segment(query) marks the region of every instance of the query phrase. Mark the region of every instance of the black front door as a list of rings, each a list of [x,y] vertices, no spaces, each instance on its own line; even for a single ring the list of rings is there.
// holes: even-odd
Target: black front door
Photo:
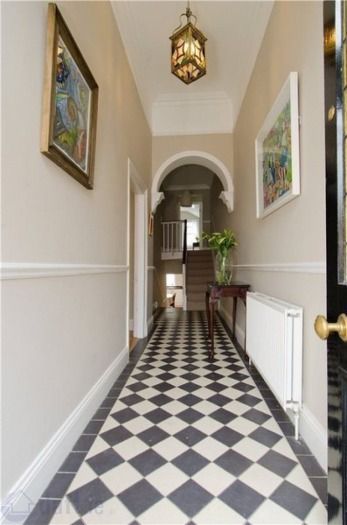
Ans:
[[[339,0],[335,2],[324,2],[324,43],[325,67],[326,174],[327,292],[327,321],[335,324],[329,326],[322,317],[317,328],[323,338],[330,332],[327,343],[328,359],[328,426],[329,430],[328,475],[328,510],[329,524],[347,525],[347,342],[342,341],[347,337],[347,326],[343,317],[337,321],[340,315],[347,313],[347,272],[346,227],[347,153],[347,51],[346,45],[347,7],[345,2]]]

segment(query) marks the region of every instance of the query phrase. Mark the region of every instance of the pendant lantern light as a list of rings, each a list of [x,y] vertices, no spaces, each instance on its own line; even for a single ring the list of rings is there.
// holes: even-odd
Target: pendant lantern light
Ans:
[[[200,78],[206,74],[206,63],[205,46],[206,38],[203,33],[196,28],[197,17],[191,12],[189,0],[188,2],[186,12],[180,15],[180,21],[184,15],[187,19],[187,23],[182,28],[182,21],[170,38],[171,40],[171,72],[187,85]],[[194,18],[194,23],[191,22]]]

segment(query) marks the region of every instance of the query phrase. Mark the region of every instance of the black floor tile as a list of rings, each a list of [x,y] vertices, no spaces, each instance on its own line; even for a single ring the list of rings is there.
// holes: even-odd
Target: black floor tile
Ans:
[[[101,475],[119,465],[125,461],[113,448],[109,448],[87,459],[87,462],[97,475]]]
[[[98,434],[103,424],[103,421],[93,420],[91,420],[84,429],[83,434]]]
[[[326,474],[320,466],[319,464],[313,455],[301,455],[303,456],[298,456],[298,458],[306,473],[309,477],[313,476],[318,477],[324,477],[327,475]]]
[[[221,500],[235,510],[242,516],[247,519],[260,505],[265,499],[263,496],[253,489],[239,480],[237,480],[219,496]]]
[[[315,498],[306,492],[285,480],[275,491],[271,496],[270,499],[299,518],[304,520],[309,513],[316,501]]]
[[[244,436],[238,432],[229,428],[225,426],[223,427],[212,434],[212,437],[217,440],[229,447],[231,447],[241,440]]]
[[[266,446],[271,447],[277,443],[281,438],[281,435],[278,434],[262,427],[259,427],[250,434],[249,437],[253,439]]]
[[[75,473],[77,472],[83,461],[86,455],[86,452],[71,452],[67,457],[61,466],[59,470],[60,472]]]
[[[122,502],[130,511],[135,516],[137,516],[159,501],[163,496],[149,483],[145,480],[142,480],[137,483],[131,487],[127,489],[118,495],[119,498]]]
[[[65,494],[74,477],[74,474],[62,473],[57,473],[52,480],[42,495],[42,498],[48,498],[61,499]]]
[[[252,461],[237,452],[232,450],[225,451],[225,453],[215,460],[216,464],[235,476],[238,477],[253,464]]]
[[[165,464],[165,460],[157,453],[153,449],[149,449],[136,456],[129,461],[131,465],[135,468],[144,476],[146,476],[163,465]]]
[[[180,509],[189,517],[193,517],[214,498],[211,494],[202,487],[196,483],[192,480],[189,480],[169,495],[168,498]]]
[[[207,460],[202,456],[198,453],[191,449],[189,449],[173,460],[172,463],[186,474],[191,477],[192,476],[208,464],[208,460]]]
[[[309,477],[310,480],[321,500],[324,505],[328,504],[327,503],[328,498],[327,491],[327,478],[325,477]]]
[[[60,500],[53,500],[41,499],[36,505],[34,509],[26,520],[25,519],[24,525],[48,525],[50,522],[60,503]],[[11,519],[10,515],[7,519]]]
[[[67,496],[69,500],[73,505],[75,509],[79,514],[83,516],[83,515],[109,500],[113,495],[109,489],[104,485],[101,480],[98,478],[69,493]]]
[[[262,466],[281,477],[284,478],[290,473],[297,464],[296,462],[289,458],[275,451],[271,450],[265,454],[258,462]]]

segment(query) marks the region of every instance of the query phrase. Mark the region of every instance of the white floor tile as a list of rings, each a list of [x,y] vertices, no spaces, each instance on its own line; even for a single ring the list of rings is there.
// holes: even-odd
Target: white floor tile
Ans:
[[[302,520],[293,515],[275,503],[270,500],[265,500],[261,505],[252,515],[249,519],[249,522],[253,525],[303,525]]]
[[[229,448],[225,445],[214,439],[209,436],[198,443],[194,446],[194,450],[210,461],[213,461],[227,451]]]
[[[134,517],[117,497],[114,497],[106,502],[96,509],[83,516],[83,520],[86,525],[125,525],[131,523],[134,519]]]
[[[259,460],[267,451],[268,453],[268,448],[250,438],[246,437],[241,440],[236,444],[232,448],[241,454],[242,454],[254,462]]]
[[[280,486],[284,479],[270,471],[262,466],[255,463],[248,468],[239,478],[243,482],[261,494],[268,497]]]
[[[95,479],[96,476],[95,473],[88,464],[89,463],[83,462],[81,466],[76,474],[69,487],[69,492],[71,492],[77,489]]]
[[[234,482],[236,478],[233,475],[222,468],[212,463],[210,463],[205,467],[193,476],[194,481],[198,482],[202,487],[215,496],[219,495],[228,487]]]
[[[103,482],[111,491],[115,495],[117,495],[132,485],[136,483],[142,479],[142,475],[129,463],[125,462],[111,470],[100,476],[100,478]]]
[[[195,516],[193,520],[195,524],[202,525],[242,525],[245,523],[245,519],[221,501],[214,499],[199,513]]]
[[[135,436],[134,436],[118,444],[114,447],[115,451],[123,457],[127,461],[130,459],[146,450],[148,448],[144,442]]]
[[[146,418],[142,416],[133,419],[129,421],[122,424],[122,425],[132,433],[135,434],[139,433],[147,429],[152,426],[152,423]]]
[[[168,461],[170,461],[188,449],[189,448],[179,440],[172,436],[160,442],[151,448],[154,450],[164,458]]]
[[[187,522],[187,516],[177,508],[177,506],[167,499],[163,499],[149,509],[138,517],[137,520],[141,525],[185,525]]]
[[[305,524],[308,525],[327,525],[328,519],[326,507],[320,502],[322,501],[318,501],[312,509],[308,516],[305,519]],[[342,524],[342,519],[341,522]]]
[[[148,481],[160,491],[160,493],[166,496],[185,483],[189,478],[189,477],[180,470],[170,463],[167,463],[147,476],[146,477],[147,481]]]
[[[79,515],[77,513],[74,509],[72,505],[67,499],[68,498],[63,498],[52,519],[49,525],[69,525],[79,519]]]
[[[194,427],[208,435],[212,434],[223,426],[223,424],[208,416],[205,416],[199,420],[194,423]]]
[[[253,432],[257,427],[258,429],[258,425],[244,418],[239,417],[229,422],[226,426],[246,436]]]

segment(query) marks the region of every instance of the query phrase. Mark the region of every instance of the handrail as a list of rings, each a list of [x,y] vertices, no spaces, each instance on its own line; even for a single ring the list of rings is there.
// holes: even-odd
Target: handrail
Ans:
[[[162,225],[164,223],[183,223],[186,221],[182,220],[178,220],[174,219],[172,220],[161,220]]]
[[[184,224],[183,243],[183,251],[182,264],[186,264],[187,254],[187,220],[184,220]]]

